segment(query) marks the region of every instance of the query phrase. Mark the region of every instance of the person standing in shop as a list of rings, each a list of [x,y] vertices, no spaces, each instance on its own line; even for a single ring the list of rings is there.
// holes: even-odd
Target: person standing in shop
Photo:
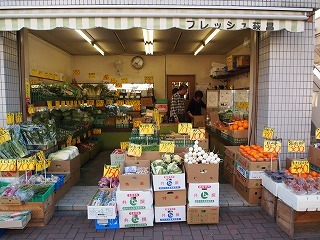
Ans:
[[[203,92],[199,90],[195,92],[195,95],[190,102],[187,109],[187,113],[191,120],[193,119],[193,116],[197,116],[201,115],[201,112],[202,108],[206,109],[206,105],[202,100],[203,96]]]
[[[188,86],[185,84],[181,84],[179,87],[178,92],[172,95],[170,111],[171,116],[173,119],[173,121],[177,123],[182,122],[187,122],[186,114],[185,109],[185,99],[184,97],[188,90]]]

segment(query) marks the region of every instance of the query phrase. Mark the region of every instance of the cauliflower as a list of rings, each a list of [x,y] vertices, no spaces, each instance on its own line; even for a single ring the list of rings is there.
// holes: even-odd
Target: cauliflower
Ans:
[[[169,154],[164,154],[162,157],[163,161],[167,163],[171,163],[171,155]]]
[[[173,161],[179,164],[181,163],[182,158],[178,155],[174,155],[173,157]]]

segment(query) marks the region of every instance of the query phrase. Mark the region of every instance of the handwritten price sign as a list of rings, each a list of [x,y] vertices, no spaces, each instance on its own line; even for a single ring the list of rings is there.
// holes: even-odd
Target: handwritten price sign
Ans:
[[[190,123],[179,123],[178,126],[178,133],[181,134],[189,134],[191,129],[192,129],[192,124]]]
[[[315,137],[316,139],[320,139],[320,128],[317,128],[316,130]]]
[[[96,107],[104,107],[104,100],[97,100],[96,103]]]
[[[195,128],[191,129],[190,134],[190,140],[204,140],[205,138],[205,129],[193,129]]]
[[[11,138],[10,134],[8,130],[2,130],[4,131],[0,131],[0,144],[1,144],[10,140],[11,140]]]
[[[124,150],[127,150],[129,146],[130,143],[128,142],[120,142],[120,148]]]
[[[273,153],[279,153],[281,150],[281,141],[271,140],[264,140],[264,152]]]
[[[95,100],[87,100],[87,105],[92,106],[94,106],[95,102]]]
[[[101,129],[93,129],[93,134],[97,135],[101,134]]]
[[[262,137],[268,139],[272,139],[273,137],[274,132],[274,128],[271,128],[265,127],[263,131]]]
[[[136,157],[140,157],[142,153],[142,146],[137,144],[134,144],[130,143],[128,149],[128,155],[134,156]]]
[[[139,127],[141,123],[141,121],[139,120],[135,120],[133,126],[134,124],[134,128],[139,128]]]
[[[55,106],[56,108],[60,108],[60,101],[55,101]]]
[[[15,114],[15,122],[17,123],[21,123],[23,119],[22,118],[22,114],[23,113],[19,112]]]
[[[288,140],[288,152],[298,153],[302,153],[305,152],[305,141],[303,140]]]
[[[152,124],[140,124],[139,128],[139,132],[141,135],[154,134],[154,125]]]
[[[175,145],[173,141],[161,141],[159,147],[159,152],[172,153],[174,153],[174,149]]]
[[[25,158],[17,159],[17,171],[24,171],[35,170],[35,159],[32,157],[28,157],[30,158]]]
[[[16,171],[17,167],[17,166],[16,163],[17,165],[16,159],[0,159],[0,171]]]
[[[104,171],[103,176],[107,178],[117,178],[119,176],[120,172],[120,167],[108,165],[104,165]]]
[[[291,173],[298,173],[296,174],[303,173],[308,173],[310,172],[310,168],[309,163],[307,160],[295,160],[291,162]]]
[[[15,121],[14,117],[14,113],[7,113],[6,116],[6,121],[8,125],[14,124],[14,119]]]

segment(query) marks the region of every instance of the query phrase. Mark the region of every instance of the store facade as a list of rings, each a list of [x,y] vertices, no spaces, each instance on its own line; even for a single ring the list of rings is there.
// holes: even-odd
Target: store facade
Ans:
[[[233,1],[177,1],[169,3],[137,1],[133,6],[129,1],[124,1],[120,4],[114,4],[110,1],[89,1],[85,4],[81,1],[41,1],[35,6],[33,1],[5,1],[0,4],[0,49],[1,105],[0,122],[2,126],[6,125],[6,112],[12,112],[25,111],[25,81],[29,75],[29,69],[24,69],[24,61],[27,57],[20,54],[24,49],[24,32],[21,28],[27,28],[37,30],[46,30],[62,27],[74,29],[86,29],[98,27],[113,29],[129,29],[133,27],[139,27],[147,29],[168,29],[174,27],[191,30],[200,30],[206,28],[218,28],[226,30],[232,30],[249,28],[260,34],[253,34],[252,38],[255,47],[251,49],[251,61],[250,82],[251,96],[251,118],[250,139],[251,143],[263,144],[262,134],[263,128],[267,126],[275,128],[275,134],[284,140],[283,149],[284,157],[290,157],[286,147],[288,139],[302,139],[309,143],[310,139],[312,103],[312,87],[314,51],[314,33],[315,25],[312,14],[320,5],[317,0],[293,2],[287,1],[254,1],[238,2],[236,6]]]

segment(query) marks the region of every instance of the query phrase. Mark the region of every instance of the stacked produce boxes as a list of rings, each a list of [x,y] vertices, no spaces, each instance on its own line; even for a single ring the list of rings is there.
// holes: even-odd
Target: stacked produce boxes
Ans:
[[[225,151],[225,158],[223,164],[223,174],[225,179],[229,181],[229,182],[233,187],[235,186],[236,174],[236,160],[238,152],[239,147],[235,146],[226,146]]]

